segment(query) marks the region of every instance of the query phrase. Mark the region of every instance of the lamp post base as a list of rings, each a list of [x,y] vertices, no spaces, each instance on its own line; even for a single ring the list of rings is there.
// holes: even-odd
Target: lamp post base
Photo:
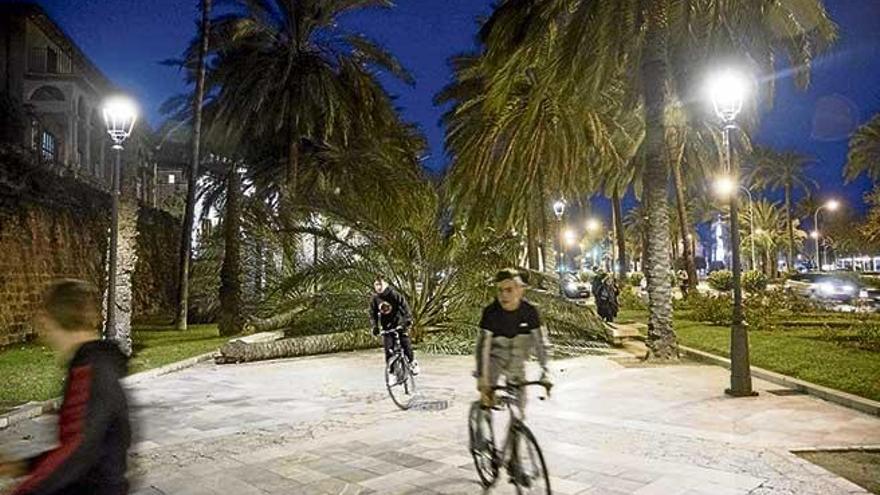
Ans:
[[[755,397],[759,395],[756,391],[752,390],[746,391],[739,391],[728,388],[724,391],[726,395],[733,397]]]

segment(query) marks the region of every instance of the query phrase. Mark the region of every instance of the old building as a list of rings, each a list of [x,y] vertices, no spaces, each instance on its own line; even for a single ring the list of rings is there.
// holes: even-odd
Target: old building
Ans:
[[[105,130],[100,106],[106,97],[120,91],[86,56],[41,7],[32,3],[7,3],[0,6],[0,87],[7,105],[18,114],[16,122],[4,134],[11,143],[31,149],[40,162],[65,174],[70,174],[106,190],[111,183],[113,158],[110,139]],[[141,119],[126,144],[123,159],[123,194],[148,204],[156,205],[156,186],[158,175],[153,159],[149,126]]]

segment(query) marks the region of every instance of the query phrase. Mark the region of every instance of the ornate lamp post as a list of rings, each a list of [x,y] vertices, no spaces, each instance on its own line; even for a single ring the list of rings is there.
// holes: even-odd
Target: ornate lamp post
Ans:
[[[738,397],[755,395],[752,386],[750,371],[748,334],[743,324],[743,307],[742,300],[740,244],[737,195],[732,193],[738,188],[735,181],[731,181],[729,208],[734,300],[731,330],[730,350],[731,362],[731,386],[724,391],[730,395]],[[723,126],[723,143],[722,174],[729,177],[738,177],[738,171],[732,170],[730,133],[737,128],[735,120],[742,108],[747,88],[747,83],[742,76],[730,70],[718,74],[711,80],[709,89],[713,107]]]
[[[557,272],[561,273],[563,262],[564,264],[564,246],[565,242],[563,238],[563,234],[562,221],[566,207],[566,203],[564,199],[559,199],[554,203],[553,208],[555,214],[558,221],[558,239],[559,251],[557,257]]]
[[[104,332],[106,338],[116,338],[116,318],[117,268],[119,225],[119,207],[121,164],[121,156],[123,149],[123,142],[130,136],[137,118],[137,110],[135,104],[128,98],[121,96],[117,96],[107,99],[103,107],[103,118],[109,135],[114,144],[113,148],[116,152],[115,164],[112,177],[112,188],[111,227],[109,253],[109,266],[107,300],[107,312]]]
[[[815,246],[817,270],[823,272],[822,263],[820,258],[819,239],[821,236],[821,231],[819,230],[818,217],[819,213],[822,209],[826,209],[832,212],[837,210],[840,205],[837,200],[831,199],[816,209],[814,215],[814,230],[811,236],[814,240]]]

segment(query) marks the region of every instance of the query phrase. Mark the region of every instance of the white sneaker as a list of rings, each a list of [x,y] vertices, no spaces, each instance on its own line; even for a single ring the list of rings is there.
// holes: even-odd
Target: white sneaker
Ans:
[[[392,387],[397,385],[398,381],[397,377],[395,373],[388,373],[388,385]]]
[[[410,369],[413,375],[414,376],[418,376],[420,372],[420,367],[417,361],[413,361],[410,366]]]

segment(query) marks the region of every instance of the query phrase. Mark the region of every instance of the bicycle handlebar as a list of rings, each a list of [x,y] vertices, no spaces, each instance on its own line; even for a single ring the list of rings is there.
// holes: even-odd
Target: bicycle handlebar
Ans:
[[[403,331],[403,326],[399,326],[389,330],[384,330],[380,331],[379,336],[383,336],[386,335]]]

